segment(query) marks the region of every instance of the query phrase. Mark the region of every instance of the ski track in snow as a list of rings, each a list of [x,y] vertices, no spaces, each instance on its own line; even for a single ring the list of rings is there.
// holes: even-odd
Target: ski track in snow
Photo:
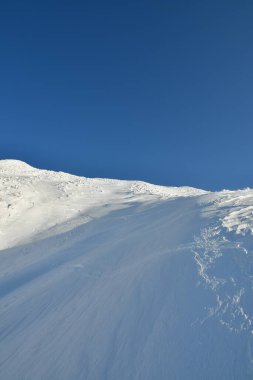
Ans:
[[[253,189],[212,193],[188,187],[163,187],[136,181],[82,178],[67,174],[35,169],[20,161],[1,160],[0,168],[0,378],[6,380],[78,379],[103,380],[143,380],[189,380],[229,379],[244,380],[253,379],[253,240]]]

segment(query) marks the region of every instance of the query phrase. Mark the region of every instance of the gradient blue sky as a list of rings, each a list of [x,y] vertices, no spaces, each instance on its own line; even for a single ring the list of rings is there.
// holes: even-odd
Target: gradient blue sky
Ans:
[[[138,179],[165,185],[187,185],[214,190],[225,188],[253,187],[253,1],[178,1],[161,0],[55,1],[46,2],[2,2],[0,8],[0,158],[14,158],[23,160],[34,166],[56,170],[60,170],[91,177],[109,177],[127,179]]]

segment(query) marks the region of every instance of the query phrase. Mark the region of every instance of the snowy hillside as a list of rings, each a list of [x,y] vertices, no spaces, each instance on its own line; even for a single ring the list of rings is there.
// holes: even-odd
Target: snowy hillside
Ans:
[[[161,187],[141,182],[82,178],[67,174],[35,169],[22,162],[11,160],[1,160],[0,168],[0,378],[6,380],[68,380],[72,379],[103,380],[210,380],[253,379],[253,189],[212,193],[187,187]]]

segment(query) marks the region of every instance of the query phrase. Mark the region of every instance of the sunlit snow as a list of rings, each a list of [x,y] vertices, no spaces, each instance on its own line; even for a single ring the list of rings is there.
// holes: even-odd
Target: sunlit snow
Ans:
[[[83,178],[64,173],[36,169],[18,160],[1,160],[0,168],[0,378],[6,380],[68,380],[73,379],[96,380],[196,380],[231,379],[242,380],[253,379],[253,190],[249,189],[235,191],[209,192],[188,187],[162,187],[142,182]]]

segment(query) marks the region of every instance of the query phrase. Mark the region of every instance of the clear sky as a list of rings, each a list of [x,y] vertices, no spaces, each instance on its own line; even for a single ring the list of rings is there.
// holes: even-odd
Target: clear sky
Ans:
[[[236,1],[142,0],[58,1],[42,2],[10,1],[0,7],[0,158],[14,158],[23,160],[37,167],[70,172],[89,177],[105,177],[142,180],[163,185],[186,185],[213,190],[253,186],[253,2],[245,0]]]

